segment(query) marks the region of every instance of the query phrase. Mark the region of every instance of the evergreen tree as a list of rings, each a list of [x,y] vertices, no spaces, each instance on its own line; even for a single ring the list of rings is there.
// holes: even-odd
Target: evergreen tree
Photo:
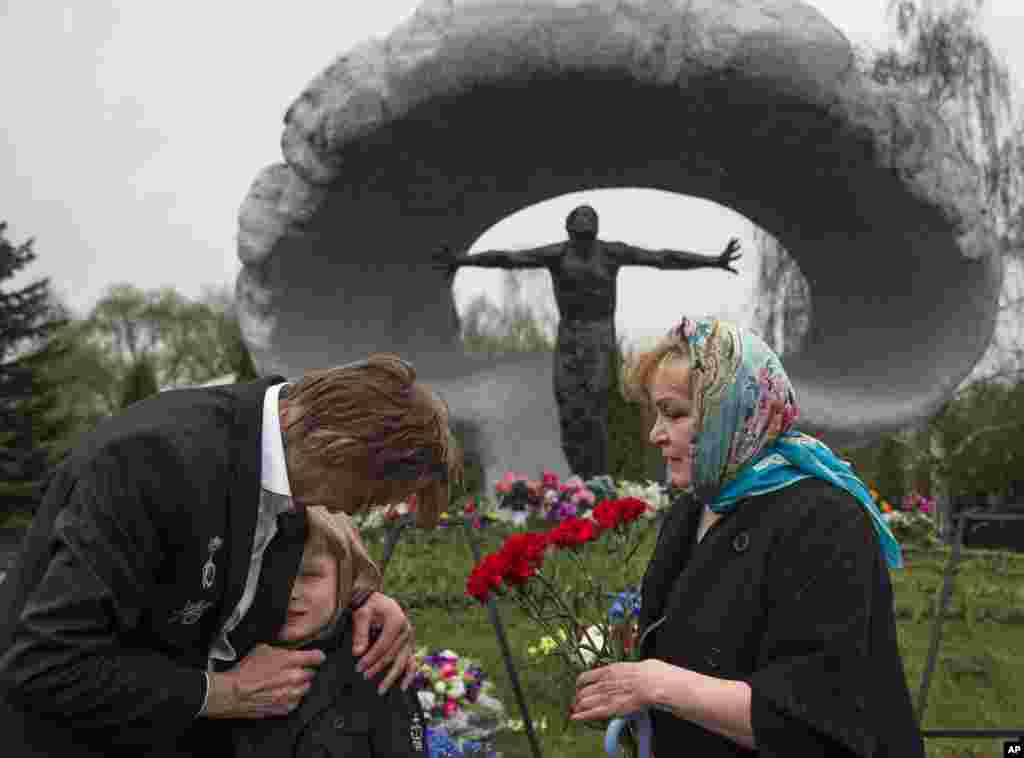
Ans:
[[[228,361],[232,369],[235,382],[248,382],[259,378],[259,374],[254,364],[248,347],[245,343],[236,313],[232,310],[228,315],[226,352],[228,356]]]
[[[906,448],[898,434],[889,434],[884,436],[879,444],[877,463],[877,477],[876,488],[892,507],[897,508],[906,492]]]
[[[160,391],[152,359],[144,353],[136,360],[127,374],[122,392],[122,400],[121,407],[125,408],[150,396],[155,395]]]
[[[39,369],[40,364],[52,359],[63,349],[47,341],[53,333],[65,324],[54,307],[48,278],[33,282],[20,290],[6,291],[0,289],[0,431],[0,515],[34,509],[38,504],[56,456],[52,454],[66,428],[66,422],[55,415],[57,390]],[[35,260],[31,239],[16,246],[6,238],[6,223],[0,222],[0,282],[6,280]]]
[[[648,443],[648,434],[639,405],[628,402],[622,391],[622,369],[624,361],[624,339],[620,338],[618,348],[611,354],[611,371],[612,379],[609,392],[608,437],[609,475],[616,480],[642,481],[647,480],[664,481],[664,467],[659,451]]]

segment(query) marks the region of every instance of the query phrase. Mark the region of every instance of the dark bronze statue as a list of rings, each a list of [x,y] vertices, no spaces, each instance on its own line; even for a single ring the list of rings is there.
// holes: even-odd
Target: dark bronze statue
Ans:
[[[668,270],[683,270],[707,267],[737,272],[730,264],[740,258],[738,241],[732,238],[720,255],[704,255],[678,250],[650,250],[598,239],[598,215],[592,207],[583,204],[570,212],[566,219],[567,241],[519,251],[487,251],[472,255],[456,255],[446,247],[434,255],[436,265],[445,269],[451,279],[459,266],[519,269],[546,267],[550,272],[560,317],[554,363],[554,389],[559,408],[563,449],[573,473],[585,479],[607,473],[608,405],[612,351],[617,349],[614,320],[616,305],[616,278],[621,265],[642,265]]]

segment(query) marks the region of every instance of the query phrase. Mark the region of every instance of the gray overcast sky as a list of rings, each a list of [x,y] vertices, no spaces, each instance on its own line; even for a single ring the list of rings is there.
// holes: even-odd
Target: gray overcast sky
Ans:
[[[281,159],[279,144],[284,111],[308,82],[339,55],[367,37],[385,35],[420,4],[414,0],[374,0],[368,3],[291,0],[287,3],[256,3],[246,0],[156,2],[152,0],[94,0],[76,4],[42,0],[0,1],[0,71],[4,72],[4,138],[0,143],[0,219],[9,222],[8,237],[16,242],[35,236],[38,258],[13,286],[48,275],[58,293],[82,316],[112,283],[129,282],[146,289],[170,285],[189,297],[199,296],[203,285],[233,284],[240,266],[235,247],[238,208],[258,170]],[[479,239],[473,249],[523,247],[562,239],[564,214],[581,200],[595,204],[602,218],[602,236],[643,245],[718,252],[731,235],[746,243],[740,277],[706,270],[668,274],[648,269],[625,269],[619,280],[618,332],[630,340],[663,333],[682,311],[744,317],[758,264],[749,244],[751,225],[744,217],[706,201],[647,190],[601,190],[554,198],[503,220]],[[811,0],[854,44],[881,47],[888,38],[884,0]],[[985,26],[1019,82],[1024,74],[1024,1],[988,0]],[[456,275],[455,288],[460,309],[481,290],[500,301],[500,271],[465,270]]]

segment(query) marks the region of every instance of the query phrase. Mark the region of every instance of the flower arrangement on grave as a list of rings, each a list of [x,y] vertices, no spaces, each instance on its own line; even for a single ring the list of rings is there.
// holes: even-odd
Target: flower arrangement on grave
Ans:
[[[618,576],[628,576],[630,562],[650,530],[636,524],[651,507],[644,501],[633,497],[602,501],[585,516],[568,516],[547,532],[515,533],[506,538],[499,551],[485,555],[468,576],[466,594],[485,604],[493,594],[511,595],[543,636],[539,645],[557,665],[557,679],[567,713],[579,674],[586,670],[619,661],[636,660],[638,649],[635,621],[638,600],[633,592],[609,593],[594,570],[594,562],[600,553],[615,562]],[[631,733],[626,738],[627,750],[635,755],[636,743]],[[610,597],[613,601],[611,612],[608,607]]]
[[[935,499],[931,497],[922,495],[914,491],[903,498],[901,505],[901,509],[906,512],[919,512],[925,515],[930,515],[934,513],[935,507]]]
[[[354,525],[360,530],[387,527],[394,524],[404,517],[415,514],[417,507],[417,497],[414,493],[407,501],[381,506],[373,506],[366,511],[350,517]],[[495,520],[493,511],[486,508],[479,498],[469,498],[464,503],[460,511],[452,508],[439,514],[438,528],[445,528],[462,525],[464,519],[469,516],[471,525],[478,528],[490,521]]]
[[[563,482],[555,472],[546,469],[539,480],[530,480],[525,475],[508,472],[495,486],[495,495],[499,504],[499,511],[515,514],[498,518],[522,525],[530,516],[556,523],[575,517],[582,517],[591,511],[596,503],[628,497],[635,497],[648,503],[650,507],[645,513],[645,517],[652,518],[669,504],[668,492],[664,486],[654,482],[636,483],[623,481],[615,482],[610,476],[604,475],[584,481],[578,476],[573,476]]]
[[[608,499],[637,498],[649,504],[643,518],[651,519],[670,506],[669,490],[663,485],[652,481],[641,482],[617,481],[605,475],[584,482],[576,475],[563,483],[555,472],[545,471],[540,481],[530,481],[523,475],[508,473],[495,486],[496,499],[478,496],[467,498],[460,509],[450,509],[441,513],[438,528],[460,526],[468,515],[471,519],[471,524],[478,528],[492,522],[498,522],[520,527],[525,526],[528,515],[550,522],[560,522],[575,516],[584,516],[592,510],[594,503]],[[351,517],[354,525],[362,531],[387,527],[416,512],[417,500],[415,493],[407,501],[374,507]]]
[[[914,544],[925,547],[934,547],[942,544],[936,533],[935,508],[935,499],[913,491],[902,499],[899,510],[883,511],[883,516],[897,540],[904,544]]]
[[[513,510],[527,510],[528,507],[539,508],[541,503],[541,484],[529,479],[526,475],[508,472],[494,486],[495,495],[499,500],[500,506]]]
[[[435,650],[428,653],[426,648],[422,648],[415,654],[420,667],[411,685],[417,695],[427,721],[427,739],[432,757],[462,758],[472,756],[495,758],[496,754],[490,741],[506,721],[503,704],[492,695],[493,685],[477,663],[450,650]]]
[[[371,507],[364,512],[349,516],[353,524],[358,530],[371,529],[389,526],[404,516],[417,513],[417,497],[414,493],[407,501]]]
[[[572,476],[562,484],[554,472],[545,472],[544,481],[544,499],[545,503],[544,516],[547,520],[554,522],[561,522],[571,517],[582,516],[594,506],[597,496],[579,476]]]

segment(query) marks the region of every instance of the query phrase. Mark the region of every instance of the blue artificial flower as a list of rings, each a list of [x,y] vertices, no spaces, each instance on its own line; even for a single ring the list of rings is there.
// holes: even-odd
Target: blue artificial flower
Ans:
[[[610,592],[608,596],[615,599],[608,612],[609,623],[618,623],[624,621],[627,615],[638,618],[641,604],[641,596],[638,590],[634,590],[630,589],[616,594]]]
[[[428,726],[426,731],[429,748],[429,755],[433,758],[462,758],[462,754],[457,745],[449,736],[446,729],[442,727],[432,727]]]

